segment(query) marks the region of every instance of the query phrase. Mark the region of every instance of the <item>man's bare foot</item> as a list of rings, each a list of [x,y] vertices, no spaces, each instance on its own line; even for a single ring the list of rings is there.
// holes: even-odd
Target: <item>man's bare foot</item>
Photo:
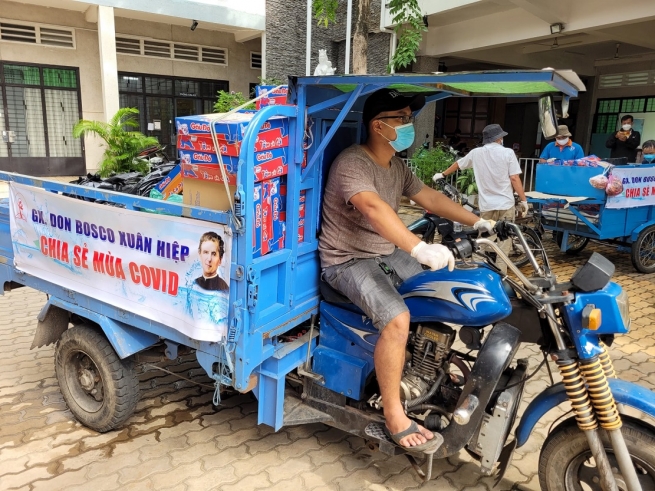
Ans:
[[[420,445],[434,438],[433,433],[422,426],[417,424],[419,432],[417,433],[412,433],[400,439],[398,442],[401,446],[409,448]],[[396,434],[407,430],[412,422],[404,413],[394,417],[388,417],[386,421],[386,425],[391,434]]]

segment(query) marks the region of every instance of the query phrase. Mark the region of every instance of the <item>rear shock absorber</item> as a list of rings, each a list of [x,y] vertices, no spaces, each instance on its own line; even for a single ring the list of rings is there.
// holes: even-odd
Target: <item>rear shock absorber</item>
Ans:
[[[585,383],[580,371],[577,362],[573,360],[558,360],[557,365],[563,378],[563,384],[572,407],[579,428],[583,431],[595,430],[598,425]]]

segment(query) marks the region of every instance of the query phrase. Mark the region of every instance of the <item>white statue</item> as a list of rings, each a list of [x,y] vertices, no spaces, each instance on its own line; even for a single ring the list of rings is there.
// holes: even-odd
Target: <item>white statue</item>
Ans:
[[[333,75],[335,72],[335,68],[332,67],[332,63],[330,62],[324,49],[319,49],[319,63],[316,67],[314,72],[314,76],[327,75]]]

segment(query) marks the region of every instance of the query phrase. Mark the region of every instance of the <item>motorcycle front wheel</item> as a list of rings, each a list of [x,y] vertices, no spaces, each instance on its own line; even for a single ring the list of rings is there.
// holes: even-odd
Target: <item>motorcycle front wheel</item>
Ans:
[[[542,491],[601,491],[599,475],[585,435],[578,427],[574,418],[570,418],[559,425],[549,434],[542,448],[539,461],[539,480]],[[650,427],[624,416],[622,432],[643,490],[655,490],[655,434]],[[601,430],[601,437],[618,486],[619,491],[628,491],[620,471],[606,432]]]

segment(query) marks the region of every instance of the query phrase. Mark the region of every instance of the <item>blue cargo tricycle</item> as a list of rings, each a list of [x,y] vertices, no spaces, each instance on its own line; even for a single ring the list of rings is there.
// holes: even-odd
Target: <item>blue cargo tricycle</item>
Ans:
[[[321,422],[367,440],[370,446],[388,454],[405,454],[426,482],[431,476],[433,458],[446,458],[465,450],[479,462],[482,474],[504,476],[515,448],[524,446],[536,425],[549,410],[567,402],[573,406],[569,417],[550,430],[539,457],[539,479],[543,491],[606,490],[646,491],[655,489],[655,427],[624,412],[627,406],[655,418],[655,393],[617,377],[606,347],[616,335],[629,332],[628,294],[611,280],[615,266],[596,253],[570,278],[561,283],[552,272],[544,251],[535,256],[516,225],[499,222],[495,230],[501,238],[516,236],[525,246],[533,272],[525,276],[492,241],[457,229],[447,220],[439,224],[439,233],[458,259],[455,271],[425,271],[399,285],[412,316],[400,391],[407,415],[433,431],[440,445],[431,454],[417,453],[397,445],[386,434],[373,359],[378,332],[355,305],[320,280],[317,234],[320,228],[322,192],[330,165],[339,152],[365,138],[360,112],[367,95],[383,87],[425,95],[429,103],[449,97],[576,95],[582,84],[572,73],[544,70],[412,75],[291,78],[287,105],[262,108],[243,128],[240,155],[230,170],[221,162],[213,193],[225,192],[223,212],[191,205],[207,191],[184,189],[187,206],[7,173],[0,174],[10,185],[10,200],[1,205],[0,275],[5,291],[28,285],[50,295],[40,314],[33,347],[55,343],[55,367],[60,388],[71,413],[86,426],[101,432],[113,430],[128,421],[139,399],[135,362],[137,354],[173,358],[190,350],[215,384],[214,402],[219,405],[222,387],[253,393],[258,401],[258,422],[273,427]],[[280,248],[264,254],[252,251],[268,225],[262,200],[283,196],[279,187],[255,183],[259,130],[287,125],[289,139],[284,211],[275,220],[287,230]],[[543,391],[519,414],[524,385],[551,358],[563,378]],[[537,344],[545,359],[536,369],[515,356],[521,343]],[[485,255],[483,246],[507,264],[511,275],[503,275]],[[215,129],[223,115],[209,120],[214,144],[221,137]],[[204,126],[192,123],[187,128],[190,134]],[[552,102],[539,105],[552,115]],[[466,349],[456,349],[456,337]]]
[[[552,165],[544,163],[537,165],[535,189],[539,192],[552,193],[552,197],[529,198],[544,230],[550,231],[563,252],[574,255],[583,250],[590,239],[618,245],[619,250],[630,253],[633,266],[641,273],[655,273],[655,185],[655,164],[637,164],[617,166],[610,171],[623,184],[620,195],[608,197],[604,190],[591,187],[589,180],[608,170],[603,168]]]

